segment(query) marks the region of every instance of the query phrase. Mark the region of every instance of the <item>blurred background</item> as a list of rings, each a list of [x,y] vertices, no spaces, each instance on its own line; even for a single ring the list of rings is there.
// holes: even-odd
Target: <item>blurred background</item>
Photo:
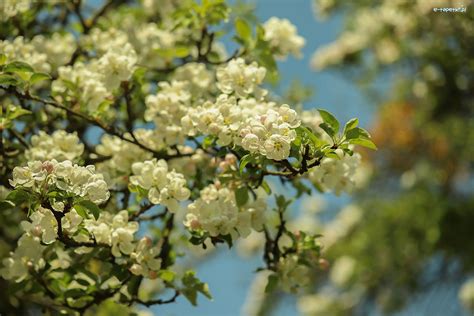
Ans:
[[[370,129],[379,150],[364,156],[366,162],[357,191],[350,195],[314,194],[293,205],[296,226],[311,223],[311,228],[329,232],[322,239],[330,266],[327,275],[320,275],[313,291],[297,298],[278,294],[266,298],[261,291],[266,284],[253,273],[263,261],[250,250],[258,246],[258,240],[234,248],[231,253],[218,250],[198,266],[198,274],[212,289],[214,301],[201,300],[197,309],[183,303],[157,307],[155,313],[162,315],[360,315],[472,315],[474,284],[470,281],[474,260],[473,226],[474,222],[474,179],[472,172],[474,153],[473,89],[474,49],[474,27],[472,1],[421,1],[387,0],[383,1],[301,0],[259,0],[252,2],[233,2],[242,13],[254,6],[256,18],[262,22],[273,16],[289,19],[307,41],[302,59],[290,59],[279,63],[282,81],[272,89],[294,104],[300,103],[305,110],[320,108],[328,109],[342,121],[358,116],[363,127]],[[433,8],[458,8],[460,12],[434,12]],[[275,184],[274,188],[291,196],[290,191]]]

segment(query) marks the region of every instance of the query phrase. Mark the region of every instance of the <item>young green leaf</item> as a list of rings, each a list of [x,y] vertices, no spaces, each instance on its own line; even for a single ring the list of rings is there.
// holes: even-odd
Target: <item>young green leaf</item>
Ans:
[[[30,193],[20,188],[21,189],[16,189],[12,191],[7,195],[6,200],[13,202],[14,204],[18,206],[25,202],[29,201],[30,199]]]
[[[261,186],[267,194],[268,195],[269,195],[273,192],[272,191],[268,183],[264,180],[263,182],[262,180]]]
[[[339,130],[340,124],[338,120],[330,113],[324,110],[320,109],[318,109],[318,111],[320,114],[324,122],[328,124],[334,131],[336,134]]]
[[[197,294],[198,292],[202,294],[208,298],[208,299],[212,299],[209,289],[207,284],[202,282],[197,278],[195,276],[195,272],[191,270],[187,270],[182,278],[182,282],[184,286],[184,288],[180,290],[183,294],[194,307],[197,303]]]
[[[369,139],[363,138],[358,138],[356,139],[351,139],[349,142],[349,143],[362,146],[370,149],[377,150],[377,148],[375,144]]]
[[[31,114],[32,112],[28,110],[24,109],[20,107],[12,107],[9,112],[7,116],[8,119],[13,120],[19,117],[24,115]]]
[[[87,219],[88,217],[87,210],[88,209],[83,206],[78,204],[76,204],[73,206],[76,211],[82,218]]]
[[[9,73],[28,72],[34,72],[34,70],[29,64],[19,61],[15,61],[5,65],[3,71]]]
[[[0,54],[0,66],[5,64],[5,63],[7,60],[7,56],[5,54],[1,53]]]
[[[9,85],[7,86],[13,85],[17,85],[18,83],[18,78],[17,80],[14,76],[6,74],[0,74],[0,85]]]
[[[12,201],[6,200],[2,200],[4,201],[0,201],[0,211],[3,211],[14,207],[15,205]]]
[[[332,138],[335,136],[336,132],[328,123],[324,122],[322,123],[318,126],[322,129]]]
[[[42,73],[38,72],[39,73],[34,73],[30,78],[29,80],[30,84],[34,84],[45,80],[50,80],[51,78],[51,76],[50,75],[46,73]]]
[[[345,125],[343,133],[346,134],[346,132],[356,127],[358,127],[357,126],[359,122],[357,118],[352,118],[354,119],[349,120]]]
[[[345,136],[347,140],[360,138],[369,139],[370,139],[370,136],[368,132],[364,129],[359,127],[354,127],[356,128],[351,129],[346,132]]]
[[[235,191],[235,195],[237,206],[242,206],[246,204],[249,198],[248,192],[248,188],[245,186],[241,186]]]
[[[245,44],[249,44],[251,42],[252,38],[252,31],[250,25],[244,20],[240,18],[236,18],[235,23],[236,32],[239,38],[243,40]]]
[[[239,168],[240,174],[242,174],[247,164],[251,162],[254,158],[249,154],[247,154],[242,157],[240,161],[240,165]]]
[[[83,200],[79,202],[74,206],[78,205],[83,207],[90,211],[96,220],[98,219],[101,211],[99,207],[94,203],[91,201],[87,200]],[[81,215],[80,213],[79,215]]]
[[[166,282],[170,283],[171,281],[172,283],[176,276],[176,273],[170,270],[160,270],[158,274],[159,278]]]
[[[270,293],[274,291],[278,285],[279,280],[277,275],[276,274],[272,274],[268,276],[268,280],[267,284],[265,288],[265,293]]]

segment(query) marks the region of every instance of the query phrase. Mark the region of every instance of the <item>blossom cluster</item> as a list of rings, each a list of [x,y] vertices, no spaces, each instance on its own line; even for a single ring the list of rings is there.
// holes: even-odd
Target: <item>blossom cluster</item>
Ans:
[[[194,231],[202,230],[209,233],[210,236],[229,235],[234,239],[240,236],[245,237],[249,235],[252,230],[260,231],[263,227],[265,221],[266,199],[259,195],[254,201],[249,201],[244,205],[238,206],[233,190],[218,183],[214,183],[201,190],[200,197],[188,206],[184,224],[189,230]]]
[[[240,98],[244,98],[251,94],[255,95],[259,99],[264,96],[267,92],[258,86],[262,84],[266,74],[266,69],[260,66],[255,62],[248,64],[246,64],[245,60],[241,58],[231,60],[227,65],[218,68],[216,72],[217,82],[217,88],[224,93],[229,95],[233,93]]]
[[[352,156],[346,155],[339,149],[335,151],[339,153],[340,158],[323,158],[320,165],[310,170],[308,176],[311,181],[323,191],[333,191],[338,195],[343,192],[351,192],[355,185],[355,180],[356,172],[360,164],[361,157],[359,153],[354,153]]]
[[[101,55],[130,44],[136,54],[137,63],[149,67],[163,67],[173,59],[158,53],[161,50],[173,49],[180,38],[179,34],[172,32],[165,27],[161,27],[155,23],[140,23],[140,27],[135,26],[139,22],[132,18],[128,17],[128,19],[120,21],[116,27],[111,27],[105,30],[95,28],[87,35],[82,37],[80,40],[85,46],[97,51]]]
[[[243,59],[239,58],[216,70],[217,86],[223,93],[216,98],[215,102],[209,101],[193,100],[193,86],[198,87],[196,82],[174,80],[170,82],[159,82],[158,87],[158,94],[150,95],[146,98],[147,109],[145,113],[145,120],[155,122],[155,130],[163,139],[163,143],[170,145],[183,144],[186,136],[211,135],[217,137],[217,143],[222,146],[233,144],[239,145],[252,153],[258,153],[266,156],[271,159],[282,160],[289,156],[291,143],[296,137],[295,129],[300,123],[297,113],[287,105],[278,106],[273,102],[268,102],[261,99],[267,92],[259,87],[265,75],[265,68],[260,67],[255,63],[247,65]],[[200,64],[189,64],[187,72],[198,72],[206,81],[211,80],[209,72]],[[179,71],[175,78],[186,79]]]
[[[109,199],[110,194],[102,175],[95,172],[95,167],[91,165],[84,167],[74,164],[68,160],[60,162],[53,160],[42,161],[32,161],[27,163],[27,166],[21,167],[15,167],[13,171],[13,178],[9,183],[15,188],[20,187],[30,189],[34,192],[43,193],[54,188],[85,198],[97,204],[102,203]]]
[[[8,20],[8,19],[13,17],[20,13],[20,14],[27,11],[30,7],[31,5],[31,1],[29,0],[5,0],[0,3],[0,22],[2,22]]]
[[[28,63],[37,71],[50,72],[67,63],[70,59],[76,47],[76,43],[72,34],[66,33],[68,34],[53,33],[49,38],[42,35],[38,35],[29,40],[21,36],[16,37],[12,40],[6,40],[0,41],[0,51],[6,55],[8,61],[22,61]]]
[[[284,291],[289,293],[295,292],[300,288],[304,288],[309,286],[312,282],[311,275],[311,269],[309,266],[301,264],[299,261],[300,259],[298,255],[294,254],[295,255],[288,255],[284,257],[281,257],[278,263],[278,267],[279,287]]]
[[[217,136],[217,143],[224,146],[233,143],[241,146],[250,152],[264,155],[270,159],[279,160],[286,159],[290,153],[291,142],[296,138],[295,128],[299,126],[300,122],[295,111],[284,105],[277,107],[275,103],[258,101],[254,98],[238,100],[223,94],[218,97],[215,103],[207,102],[195,109],[191,109],[187,115],[182,118],[183,126],[189,135],[195,135],[199,133]]]
[[[160,204],[166,207],[172,212],[176,212],[180,207],[179,202],[189,199],[190,191],[186,186],[186,180],[182,174],[178,173],[173,170],[169,171],[167,162],[163,160],[152,159],[147,161],[134,163],[132,166],[132,170],[134,175],[130,177],[130,184],[138,187],[147,191],[147,196],[150,202],[154,204]]]
[[[271,47],[277,51],[276,58],[281,59],[285,59],[287,55],[291,54],[297,57],[301,57],[301,50],[305,43],[305,39],[297,34],[297,30],[295,26],[287,19],[281,19],[276,17],[272,17],[264,23],[263,27],[265,31],[265,40],[269,41]]]
[[[98,59],[91,60],[89,63],[77,62],[72,66],[63,66],[58,69],[59,77],[52,83],[52,91],[57,95],[69,101],[79,101],[86,112],[94,113],[100,110],[99,105],[108,104],[103,101],[110,101],[114,91],[119,87],[121,82],[130,79],[134,71],[137,60],[136,53],[131,45],[127,43],[123,46],[119,47],[112,47]]]
[[[136,145],[114,136],[105,134],[101,139],[99,144],[95,148],[97,154],[101,155],[106,160],[96,164],[98,171],[102,173],[110,188],[119,188],[128,185],[128,179],[132,172],[132,167],[133,163],[147,160],[152,158],[152,154]],[[142,144],[154,149],[158,149],[162,146],[156,142],[160,139],[154,130],[137,129],[133,132],[135,138]],[[125,133],[124,137],[128,139],[133,139],[129,133]]]
[[[147,108],[144,115],[145,120],[154,122],[157,135],[159,135],[162,142],[167,145],[184,144],[185,136],[180,120],[187,112],[191,104],[191,94],[188,81],[180,81],[174,80],[171,82],[159,82],[158,85],[159,92],[155,95],[150,95],[146,97],[145,101]]]
[[[68,133],[63,130],[58,130],[50,135],[41,130],[38,134],[31,137],[31,147],[25,151],[25,158],[29,161],[33,161],[37,160],[42,161],[54,159],[58,161],[64,161],[66,160],[75,161],[83,154],[84,146],[80,141],[76,133]]]
[[[38,271],[45,267],[44,251],[47,245],[55,243],[59,254],[62,254],[62,261],[66,260],[70,261],[70,255],[62,250],[57,242],[59,233],[57,229],[62,228],[61,235],[68,235],[74,242],[83,243],[88,243],[92,245],[109,246],[117,264],[127,265],[131,273],[150,278],[156,278],[161,265],[161,259],[159,259],[160,248],[152,244],[151,239],[145,237],[137,241],[134,236],[138,229],[138,222],[128,221],[128,213],[125,209],[117,214],[102,212],[97,220],[93,219],[83,219],[74,209],[68,210],[61,219],[61,226],[58,225],[58,220],[51,210],[40,206],[33,212],[28,221],[23,221],[21,225],[25,233],[18,241],[18,246],[11,256],[3,260],[4,267],[0,272],[4,278],[20,282],[28,276],[32,268]],[[89,252],[93,248],[84,247],[74,250],[79,253]]]

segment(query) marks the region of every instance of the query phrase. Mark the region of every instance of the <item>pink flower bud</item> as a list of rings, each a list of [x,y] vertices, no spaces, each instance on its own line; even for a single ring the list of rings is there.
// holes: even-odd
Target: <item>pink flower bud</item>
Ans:
[[[31,231],[31,233],[33,236],[40,237],[42,233],[42,230],[40,226],[38,225],[36,225]]]
[[[48,174],[52,173],[54,169],[54,165],[49,161],[46,161],[42,163],[42,170],[45,170]]]
[[[326,259],[321,258],[318,262],[319,266],[322,270],[326,270],[328,269],[330,265],[328,261]]]
[[[152,243],[152,241],[150,237],[146,236],[142,238],[142,241],[149,247],[151,247]]]
[[[193,219],[190,224],[191,229],[195,230],[200,228],[200,223],[197,219]]]
[[[236,156],[232,154],[228,154],[225,156],[225,160],[228,164],[232,165],[236,164],[237,160]]]

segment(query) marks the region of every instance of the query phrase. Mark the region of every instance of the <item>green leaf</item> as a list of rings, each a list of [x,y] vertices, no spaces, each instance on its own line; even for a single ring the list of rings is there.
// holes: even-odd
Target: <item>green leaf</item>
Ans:
[[[70,298],[75,298],[79,297],[84,296],[85,293],[84,290],[77,288],[72,289],[68,290],[63,294],[65,298],[72,297]]]
[[[16,205],[18,206],[22,204],[24,202],[26,202],[30,200],[30,193],[22,189],[16,189],[12,191],[7,195],[6,200],[8,200],[12,202]]]
[[[364,129],[359,127],[354,127],[356,128],[351,129],[346,132],[345,136],[347,140],[361,138],[370,139],[370,136],[368,132]]]
[[[277,195],[275,196],[276,202],[276,204],[278,208],[282,210],[286,210],[286,209],[292,202],[292,200],[287,200],[284,195]]]
[[[322,129],[332,138],[334,137],[336,133],[335,131],[328,123],[324,122],[322,123],[318,126]]]
[[[369,148],[370,149],[377,150],[377,148],[375,144],[369,139],[363,138],[359,138],[355,139],[351,139],[349,142],[349,143],[358,145]]]
[[[297,134],[302,136],[303,137],[308,139],[317,147],[321,146],[322,142],[321,141],[311,130],[306,127],[302,126],[299,126],[296,130]]]
[[[20,72],[34,72],[34,69],[28,64],[24,62],[19,61],[15,61],[6,65],[3,70],[5,72],[17,73]]]
[[[208,298],[208,299],[212,299],[210,292],[207,284],[202,282],[197,278],[195,276],[195,272],[191,270],[187,270],[182,278],[182,282],[184,287],[181,291],[188,300],[192,305],[196,306],[197,302],[197,294],[198,292],[202,294]]]
[[[269,293],[273,292],[276,288],[278,284],[279,280],[277,275],[276,274],[272,274],[268,276],[268,280],[267,284],[265,288],[265,293]]]
[[[246,186],[242,186],[235,190],[235,195],[237,206],[242,206],[246,204],[249,198],[248,192],[248,188]]]
[[[50,80],[51,78],[51,76],[50,75],[46,73],[42,73],[38,72],[39,73],[34,73],[30,78],[29,80],[30,84],[34,84],[45,80]]]
[[[77,204],[73,206],[76,211],[79,215],[85,219],[87,219],[88,218],[87,209],[81,205]]]
[[[14,76],[5,74],[0,74],[0,85],[17,85],[18,83],[18,78],[17,80]]]
[[[240,160],[240,164],[239,168],[240,174],[242,174],[247,164],[251,162],[255,158],[250,154],[246,154],[248,155],[244,155]]]
[[[213,145],[216,140],[217,139],[213,136],[209,136],[211,135],[205,137],[202,143],[203,148],[206,149],[207,149]]]
[[[14,203],[8,200],[2,200],[4,201],[0,201],[0,211],[3,211],[14,207],[15,205]]]
[[[268,183],[264,180],[263,182],[262,180],[261,186],[265,191],[268,194],[266,195],[270,195],[272,192],[272,191]]]
[[[235,26],[236,32],[239,38],[243,40],[244,42],[248,44],[251,42],[252,38],[252,31],[250,25],[244,20],[240,18],[236,18],[235,22]]]
[[[83,207],[90,211],[96,220],[98,219],[101,211],[99,207],[94,203],[91,201],[87,200],[83,200],[79,202],[74,206],[78,205]]]
[[[160,270],[158,273],[159,278],[166,282],[171,283],[175,279],[176,275],[176,273],[170,270]]]
[[[358,127],[357,126],[359,122],[357,118],[352,118],[354,119],[349,120],[345,125],[343,133],[346,134],[346,132],[356,127]]]
[[[19,117],[24,115],[31,114],[32,112],[28,110],[24,109],[20,107],[12,107],[9,112],[7,116],[8,119],[13,120]]]
[[[338,120],[330,113],[324,110],[320,109],[318,109],[318,111],[320,114],[324,122],[328,124],[334,131],[336,134],[339,130],[340,124]]]
[[[1,53],[0,54],[0,66],[5,64],[5,63],[7,60],[7,56],[5,54]]]

